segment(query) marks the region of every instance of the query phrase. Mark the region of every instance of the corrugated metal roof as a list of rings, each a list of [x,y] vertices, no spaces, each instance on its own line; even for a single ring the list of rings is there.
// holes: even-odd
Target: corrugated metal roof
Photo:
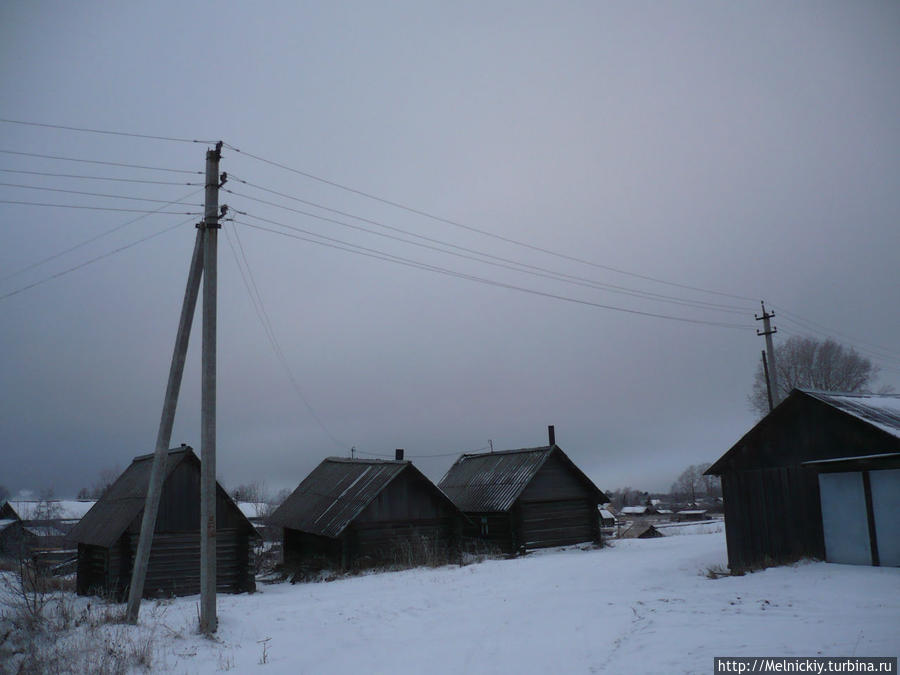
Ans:
[[[332,457],[324,460],[303,480],[295,490],[271,516],[272,522],[283,527],[328,537],[337,537],[392,480],[411,464],[407,461],[352,459]]]
[[[850,394],[805,390],[801,391],[842,411],[869,423],[894,436],[900,438],[900,396],[896,395],[862,394]]]
[[[80,543],[108,547],[115,543],[133,520],[141,514],[145,505],[146,495],[152,466],[153,453],[135,457],[131,465],[121,474],[104,495],[87,513],[69,533],[67,539]],[[165,478],[169,477],[177,466],[183,461],[188,460],[201,463],[190,446],[183,446],[168,451]],[[217,494],[230,502],[232,501],[217,483]],[[248,521],[247,526],[251,531],[255,531]],[[243,517],[236,505],[233,509]]]
[[[555,446],[539,447],[480,454],[463,454],[437,485],[463,512],[504,512],[510,509],[516,500],[550,455]]]

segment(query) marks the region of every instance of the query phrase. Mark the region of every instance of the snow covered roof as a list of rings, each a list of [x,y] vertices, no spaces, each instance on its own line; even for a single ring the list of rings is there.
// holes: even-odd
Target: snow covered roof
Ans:
[[[596,495],[599,503],[605,502],[607,498],[593,483],[565,454],[557,445],[485,453],[462,454],[437,485],[463,512],[507,512],[550,457],[556,453]]]
[[[629,506],[623,507],[620,511],[620,513],[630,515],[642,515],[646,513],[648,507],[645,504],[640,506]]]
[[[236,501],[236,504],[243,514],[249,519],[264,517],[271,509],[269,504],[265,502]]]
[[[805,390],[800,390],[813,397],[895,436],[900,438],[900,395],[870,394],[851,394]]]
[[[865,442],[850,443],[846,448],[845,455],[857,452],[861,455],[897,450],[900,439],[900,395],[843,393],[793,389],[788,396],[746,433],[706,471],[705,475],[719,475],[738,466],[746,468],[757,464],[761,461],[770,463],[778,461],[770,431],[790,423],[802,425],[811,435],[819,426],[817,415],[831,413],[831,419],[843,420],[858,430],[861,423],[869,427]],[[800,462],[829,458],[818,456],[818,449],[811,447],[804,447],[796,453]],[[783,441],[779,447],[784,449]]]
[[[615,520],[615,516],[609,511],[605,509],[600,509],[599,512],[601,518],[606,519],[610,519]]]
[[[96,502],[96,500],[11,500],[7,502],[23,521],[39,520],[80,520]]]
[[[14,519],[2,519],[0,522],[0,532],[4,531],[8,527],[14,523],[21,522]]]
[[[701,515],[707,513],[707,509],[690,509],[688,510],[680,510],[676,513],[679,515]]]

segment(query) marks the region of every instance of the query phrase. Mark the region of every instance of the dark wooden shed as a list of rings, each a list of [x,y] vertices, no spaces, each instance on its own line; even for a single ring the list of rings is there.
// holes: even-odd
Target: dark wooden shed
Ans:
[[[900,537],[900,515],[896,495],[900,494],[900,396],[845,394],[795,390],[708,469],[707,474],[721,476],[722,484],[729,566],[734,572],[811,556],[837,562],[852,562],[839,552],[848,545],[858,553],[860,546],[866,546],[869,554],[857,556],[858,562],[900,565],[896,543]],[[858,543],[849,545],[846,537],[858,533]],[[831,545],[827,547],[824,523],[830,529]],[[834,515],[846,516],[835,524]]]
[[[478,454],[464,454],[455,463],[439,483],[439,487],[474,524],[467,534],[487,541],[508,553],[537,548],[600,541],[601,533],[597,506],[609,500],[553,441],[551,434],[551,444],[547,446]]]
[[[396,563],[412,565],[447,559],[457,550],[463,516],[448,498],[408,461],[365,460],[332,457],[326,459],[307,476],[271,517],[272,523],[283,528],[284,565],[289,569],[307,566],[343,569]]]
[[[127,594],[135,551],[137,547],[153,455],[138,456],[70,533],[69,538],[78,544],[77,589],[79,594],[104,593],[120,598]],[[152,544],[144,591],[146,597],[195,594],[200,592],[200,460],[189,446],[181,446],[168,452],[166,471]],[[255,580],[252,562],[252,540],[259,535],[223,489],[216,484],[217,590],[221,592],[255,591]]]

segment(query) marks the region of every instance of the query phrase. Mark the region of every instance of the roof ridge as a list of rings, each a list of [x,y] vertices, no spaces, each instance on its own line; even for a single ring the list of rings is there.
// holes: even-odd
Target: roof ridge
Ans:
[[[496,455],[549,451],[556,446],[546,445],[548,446],[539,446],[526,448],[510,449],[490,452],[468,453],[463,453],[460,458],[488,457]]]

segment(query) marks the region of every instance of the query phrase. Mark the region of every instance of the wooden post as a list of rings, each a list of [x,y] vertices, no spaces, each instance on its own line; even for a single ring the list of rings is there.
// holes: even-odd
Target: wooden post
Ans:
[[[202,247],[203,241],[203,229],[198,229],[195,242],[173,353],[146,497],[137,549],[133,566],[126,612],[126,621],[133,624],[137,622],[147,569],[163,482],[165,477],[168,452],[190,335],[203,267]]]

